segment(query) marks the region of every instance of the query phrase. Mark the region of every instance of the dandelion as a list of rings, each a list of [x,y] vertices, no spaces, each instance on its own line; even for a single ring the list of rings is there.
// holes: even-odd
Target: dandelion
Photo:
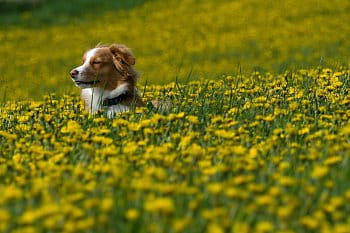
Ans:
[[[272,223],[267,221],[261,221],[257,223],[256,227],[256,231],[259,232],[269,232],[273,231],[273,227],[274,228]]]
[[[219,225],[216,223],[211,223],[208,225],[207,232],[208,233],[224,233],[224,229]]]
[[[94,142],[100,143],[106,145],[110,145],[113,141],[113,139],[107,137],[101,136],[94,136],[90,139]]]
[[[306,227],[306,228],[310,230],[314,230],[318,228],[319,224],[317,220],[316,219],[309,216],[305,216],[300,219],[300,223]]]
[[[10,215],[6,210],[0,209],[0,221],[2,222],[6,222],[10,219]]]
[[[157,199],[148,201],[145,203],[144,207],[146,211],[152,212],[156,213],[157,212],[168,214],[171,214],[174,210],[174,204],[171,198],[157,198]]]
[[[328,174],[329,170],[329,168],[325,166],[319,165],[317,165],[317,167],[316,165],[312,171],[311,176],[316,179],[319,179],[324,177]]]
[[[222,190],[223,188],[221,184],[217,183],[211,183],[213,184],[209,184],[208,187],[207,186],[209,192],[215,195],[219,194]]]
[[[145,103],[154,99],[169,98],[173,108],[163,112],[150,108],[128,112],[111,120],[99,115],[91,116],[83,112],[83,107],[78,96],[73,95],[44,97],[44,102],[24,101],[3,104],[0,110],[0,193],[0,232],[22,232],[28,230],[39,232],[100,232],[112,230],[118,225],[118,230],[124,232],[142,229],[153,232],[184,232],[188,231],[229,232],[324,232],[345,231],[350,193],[344,184],[347,170],[347,152],[350,148],[347,131],[349,117],[346,75],[348,71],[341,70],[338,82],[332,73],[316,69],[306,69],[289,74],[257,73],[249,75],[232,76],[231,84],[226,81],[195,81],[184,84],[172,84],[161,86],[148,86],[144,96]],[[226,4],[232,9],[241,5],[234,2]]]
[[[333,165],[337,164],[342,161],[342,157],[340,156],[333,156],[328,158],[324,161],[325,166],[326,165]]]
[[[191,123],[194,124],[198,124],[199,122],[198,117],[196,116],[186,116],[187,120]]]
[[[72,121],[68,121],[66,126],[62,127],[61,130],[62,133],[77,133],[77,134],[81,132],[81,127],[79,123],[75,121],[71,120]]]
[[[17,139],[17,135],[9,133],[10,132],[2,131],[0,129],[0,136],[1,136],[9,140],[13,140]]]
[[[131,208],[133,209],[128,209],[125,214],[125,216],[127,219],[133,221],[131,220],[135,220],[138,219],[140,214],[138,210],[136,209]]]
[[[114,202],[112,198],[105,198],[101,200],[100,207],[103,212],[107,212],[111,211]]]

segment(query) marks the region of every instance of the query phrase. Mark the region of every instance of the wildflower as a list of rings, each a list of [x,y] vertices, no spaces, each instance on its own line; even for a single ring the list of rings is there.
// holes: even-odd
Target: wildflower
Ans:
[[[235,221],[233,224],[231,231],[233,233],[239,232],[242,233],[246,233],[250,232],[249,229],[249,225],[247,223],[240,221]]]
[[[6,222],[10,219],[10,215],[6,210],[0,209],[0,222]]]
[[[246,153],[247,149],[244,147],[240,145],[232,147],[233,154],[234,153],[238,155],[244,155]]]
[[[215,223],[210,223],[207,228],[207,233],[224,233],[224,230],[219,224]]]
[[[344,195],[346,199],[350,200],[350,189],[346,190]]]
[[[114,202],[112,198],[105,197],[107,198],[102,199],[100,205],[101,210],[104,212],[108,212],[112,209],[113,205]]]
[[[298,131],[299,136],[300,135],[304,135],[309,133],[310,131],[310,129],[306,127],[304,128],[303,128],[299,130]]]
[[[293,209],[295,209],[291,206],[285,206],[278,208],[277,212],[277,216],[281,218],[282,219],[286,219],[290,217],[293,212]]]
[[[217,183],[211,183],[213,184],[209,184],[208,187],[207,186],[209,192],[215,195],[219,194],[221,192],[222,188],[223,188],[221,184]]]
[[[343,135],[350,135],[350,124],[349,124],[345,126],[341,129],[340,133]]]
[[[316,165],[312,171],[311,176],[316,179],[319,179],[325,177],[328,173],[329,170],[328,167],[320,165]]]
[[[216,135],[225,139],[233,139],[236,135],[236,133],[232,131],[222,130],[216,130],[215,132],[215,136]]]
[[[113,127],[122,126],[126,126],[128,125],[128,121],[120,118],[116,118],[115,120],[114,118],[112,125]]]
[[[257,223],[256,227],[256,231],[259,232],[272,232],[274,228],[273,224],[271,222],[267,221],[261,221]]]
[[[237,114],[238,112],[238,108],[232,108],[227,112],[230,114]]]
[[[71,120],[67,122],[67,125],[61,128],[61,132],[64,133],[80,133],[81,131],[81,127],[79,123],[75,121]]]
[[[10,185],[11,186],[6,186],[1,190],[2,192],[2,201],[17,199],[21,197],[22,197],[22,190],[17,187]],[[1,200],[0,202],[1,204]]]
[[[140,213],[139,212],[137,209],[131,208],[132,209],[128,209],[125,214],[125,216],[127,219],[132,221],[133,220],[137,220],[135,219],[139,218]]]
[[[348,233],[350,232],[349,229],[349,224],[342,224],[340,223],[335,225],[333,230],[332,231],[332,232],[337,233]]]
[[[126,154],[131,154],[135,153],[139,146],[135,143],[134,142],[130,142],[128,143],[124,146],[123,151]]]
[[[186,153],[187,153],[194,156],[199,156],[203,155],[205,151],[202,147],[195,143],[191,145],[186,149]]]
[[[342,161],[342,160],[341,156],[333,156],[328,158],[324,161],[325,166],[326,165],[333,165],[338,163]]]
[[[319,224],[319,222],[314,218],[309,216],[305,216],[300,219],[300,223],[306,227],[306,228],[310,230],[314,230],[318,228]]]
[[[175,219],[173,223],[172,228],[174,232],[183,232],[187,226],[191,224],[192,220],[190,217],[184,217],[186,218]]]
[[[40,215],[40,213],[38,211],[34,210],[27,210],[27,211],[23,213],[21,217],[19,219],[19,223],[24,224],[32,224],[37,220],[39,219]]]
[[[272,196],[268,195],[264,195],[257,197],[256,201],[258,203],[256,204],[262,205],[260,206],[270,205],[274,204],[275,200]]]
[[[150,212],[158,212],[167,214],[171,214],[174,210],[174,204],[172,199],[168,198],[158,198],[156,199],[147,201],[144,206],[145,210],[149,211]]]
[[[198,124],[199,122],[198,117],[196,116],[190,116],[192,115],[186,117],[189,122],[193,124]]]
[[[17,135],[13,134],[10,133],[2,130],[0,130],[0,136],[4,137],[9,140],[13,140],[17,139]]]
[[[113,139],[107,137],[101,136],[94,136],[90,138],[92,139],[91,140],[94,142],[100,143],[106,145],[110,145],[113,141]]]
[[[139,131],[141,128],[141,124],[135,123],[129,123],[128,128],[130,129],[128,130],[135,131]]]
[[[271,122],[275,119],[275,116],[271,114],[266,116],[263,118],[264,121]]]

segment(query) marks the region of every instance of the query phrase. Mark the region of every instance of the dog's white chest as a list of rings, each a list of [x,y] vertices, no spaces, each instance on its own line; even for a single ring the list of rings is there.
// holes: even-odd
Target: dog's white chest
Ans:
[[[111,91],[107,91],[101,88],[87,88],[82,90],[82,97],[85,102],[89,112],[93,114],[94,113],[100,109],[102,109],[102,104],[105,99],[109,98],[113,98],[118,96],[122,94],[127,90],[126,86],[121,85],[121,86]],[[114,105],[107,107],[107,117],[112,118],[115,114],[123,112],[130,110],[128,106],[117,104],[118,105]]]

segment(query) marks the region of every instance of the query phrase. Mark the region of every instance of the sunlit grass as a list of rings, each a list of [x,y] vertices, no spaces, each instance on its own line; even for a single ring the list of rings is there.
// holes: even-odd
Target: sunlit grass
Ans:
[[[132,112],[124,113],[113,119],[106,119],[103,112],[94,116],[85,113],[79,96],[69,95],[62,97],[50,95],[37,102],[9,102],[1,108],[0,117],[0,231],[5,232],[205,232],[213,233],[220,232],[346,232],[349,228],[350,195],[349,174],[350,139],[349,110],[349,70],[309,69],[275,75],[255,73],[248,75],[224,76],[218,80],[184,83],[173,83],[166,86],[147,86],[142,94],[146,103],[157,98],[172,102],[172,106],[168,111],[161,113],[152,108],[139,108]]]
[[[350,228],[350,159],[350,83],[349,56],[350,48],[348,14],[350,10],[350,1],[299,0],[273,1],[244,0],[240,1],[171,0],[167,1],[110,1],[74,0],[70,2],[47,0],[44,5],[6,12],[2,7],[0,19],[0,232],[21,233],[48,232],[126,233],[130,232],[171,233],[294,233],[348,233]],[[70,70],[80,64],[83,52],[100,43],[124,43],[132,49],[137,58],[136,67],[141,72],[141,80],[138,85],[147,107],[120,114],[112,119],[106,118],[104,110],[92,116],[85,111],[77,89],[68,76]],[[170,103],[168,110],[157,110],[150,104],[154,99]],[[73,3],[79,3],[80,8],[74,11]]]
[[[94,11],[87,9],[81,17],[67,16],[63,18],[66,23],[62,22],[55,24],[50,21],[40,20],[40,12],[22,12],[20,23],[0,29],[0,52],[1,56],[0,65],[1,94],[7,93],[6,99],[40,99],[43,93],[54,92],[60,94],[75,90],[68,75],[69,71],[80,63],[83,52],[99,43],[123,43],[132,48],[137,58],[136,65],[141,74],[141,83],[168,83],[175,80],[176,76],[184,78],[192,71],[191,78],[217,78],[224,74],[238,74],[240,66],[243,73],[248,74],[256,70],[262,72],[266,71],[279,73],[300,68],[323,66],[336,68],[343,64],[349,65],[348,51],[350,50],[348,16],[350,1],[339,0],[333,1],[291,1],[262,1],[255,0],[233,1],[217,1],[189,0],[171,1],[147,1],[127,10],[98,8]],[[56,17],[59,22],[64,9]],[[41,21],[32,27],[30,22]],[[81,8],[76,14],[81,14]]]

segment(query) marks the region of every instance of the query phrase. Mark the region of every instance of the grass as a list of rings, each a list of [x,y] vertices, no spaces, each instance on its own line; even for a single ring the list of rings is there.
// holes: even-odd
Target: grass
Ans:
[[[41,99],[42,95],[54,92],[60,95],[77,91],[72,84],[68,74],[70,70],[80,64],[83,52],[99,43],[123,43],[132,48],[137,58],[136,67],[141,73],[141,86],[145,83],[164,84],[174,81],[176,76],[184,79],[191,70],[193,79],[214,79],[224,75],[237,74],[239,66],[244,74],[249,74],[254,71],[282,73],[286,70],[296,70],[302,68],[312,68],[318,66],[321,60],[324,67],[336,68],[349,65],[348,54],[349,49],[349,24],[346,24],[350,7],[348,1],[338,0],[332,2],[326,1],[293,1],[289,0],[280,2],[250,0],[238,1],[223,1],[185,0],[180,2],[172,0],[165,1],[132,1],[132,5],[127,1],[109,1],[105,1],[97,7],[97,1],[84,1],[77,10],[73,4],[65,4],[61,1],[49,1],[35,8],[20,12],[2,14],[1,22],[5,22],[15,14],[17,19],[0,29],[0,38],[3,43],[0,49],[1,56],[8,58],[0,60],[0,79],[5,83],[8,90],[6,98],[10,100]],[[55,11],[55,17],[49,17]]]
[[[0,202],[0,231],[5,232],[208,232],[345,232],[349,227],[350,196],[349,175],[349,144],[350,140],[349,109],[349,70],[311,69],[277,75],[254,73],[250,75],[227,76],[217,81],[198,81],[186,83],[174,83],[164,86],[151,85],[145,88],[143,94],[145,103],[157,99],[166,99],[172,103],[172,109],[161,113],[152,108],[141,108],[119,115],[114,119],[106,119],[103,112],[93,116],[85,114],[79,96],[46,96],[43,101],[9,102],[1,108],[0,119],[0,173],[2,198]]]
[[[7,5],[1,8],[0,23],[1,56],[0,65],[0,165],[0,232],[19,233],[50,232],[80,232],[225,233],[315,233],[321,232],[348,233],[350,228],[350,159],[350,115],[349,24],[345,23],[350,9],[349,1],[337,0],[331,2],[307,0],[263,1],[254,0],[232,1],[176,0],[162,1],[94,1],[90,0],[52,1],[47,0],[34,5]],[[149,103],[147,108],[137,108],[108,120],[103,111],[89,116],[85,111],[77,90],[68,76],[69,71],[80,63],[83,51],[100,42],[117,42],[126,44],[132,48],[137,58],[136,67],[142,74],[139,88],[146,103],[159,99],[171,102],[171,108],[165,111],[155,110]]]
[[[0,19],[0,26],[9,28],[13,26],[30,27],[34,28],[51,26],[56,25],[65,25],[86,17],[88,15],[100,15],[107,11],[115,11],[128,10],[144,3],[144,0],[133,0],[125,1],[127,0],[113,1],[108,0],[106,1],[84,0],[73,0],[68,2],[49,0],[40,0],[38,1],[24,1],[6,2],[2,3]],[[30,20],[26,19],[30,16]]]

